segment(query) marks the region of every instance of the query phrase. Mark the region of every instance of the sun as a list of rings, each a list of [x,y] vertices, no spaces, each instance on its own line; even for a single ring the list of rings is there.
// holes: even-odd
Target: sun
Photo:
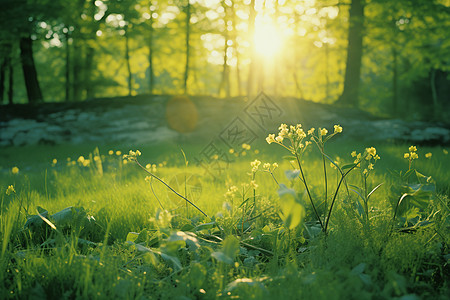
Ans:
[[[273,58],[279,54],[283,46],[283,35],[281,31],[272,20],[272,18],[265,16],[266,17],[257,18],[255,23],[254,42],[255,49],[256,53],[257,53],[265,58]]]

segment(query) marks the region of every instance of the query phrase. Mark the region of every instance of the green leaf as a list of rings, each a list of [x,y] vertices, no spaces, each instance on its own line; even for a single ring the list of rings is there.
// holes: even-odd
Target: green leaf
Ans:
[[[188,246],[191,251],[193,251],[197,250],[200,246],[199,242],[194,233],[188,233],[181,231],[179,231],[174,233],[169,237],[168,242],[172,242],[183,241]]]
[[[298,159],[294,156],[283,156],[282,158],[285,160],[290,161]]]
[[[301,170],[287,170],[286,169],[285,174],[288,180],[292,180],[291,181],[299,177],[300,171]]]
[[[358,164],[352,163],[351,164],[347,164],[342,166],[341,169],[342,170],[350,169],[356,166]]]
[[[302,224],[304,218],[306,214],[305,208],[297,199],[295,191],[287,188],[284,184],[280,184],[280,188],[278,191],[280,198],[280,216],[283,221],[285,225],[288,229],[293,229]]]
[[[127,234],[126,241],[126,242],[130,242],[134,243],[138,237],[139,235],[139,233],[134,232],[130,232]]]
[[[224,239],[223,244],[221,251],[211,253],[212,258],[213,257],[217,260],[227,264],[231,264],[233,263],[235,258],[239,252],[239,240],[235,237],[231,235],[229,235]]]

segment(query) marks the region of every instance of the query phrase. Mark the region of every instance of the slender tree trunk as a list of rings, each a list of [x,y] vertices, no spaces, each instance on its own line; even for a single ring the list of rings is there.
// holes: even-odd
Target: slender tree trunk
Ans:
[[[190,27],[191,9],[191,5],[189,1],[190,0],[187,0],[186,13],[186,37],[185,41],[186,53],[185,67],[184,80],[184,94],[187,94],[188,90],[187,84],[189,71],[189,67],[190,49]]]
[[[75,101],[81,101],[82,99],[82,81],[81,83],[83,76],[82,71],[82,59],[83,55],[82,51],[83,49],[80,45],[80,40],[75,37],[73,37],[73,56],[72,73],[73,71],[72,80],[72,84],[73,88],[72,89],[73,95],[72,99]]]
[[[33,56],[32,47],[32,41],[30,36],[20,38],[20,53],[25,83],[27,92],[28,100],[29,103],[33,103],[42,102],[43,99],[37,76],[37,73]]]
[[[250,6],[249,23],[249,34],[250,50],[251,60],[248,73],[247,86],[247,97],[251,97],[253,91],[254,71],[256,62],[255,61],[255,47],[254,43],[255,21],[256,17],[255,4],[255,0],[251,0]]]
[[[437,94],[436,81],[436,69],[433,68],[430,72],[430,84],[432,96],[433,104],[433,117],[438,120],[440,111],[439,107],[439,103]]]
[[[229,49],[229,45],[228,43],[229,39],[228,22],[229,18],[228,17],[228,7],[225,3],[225,1],[222,1],[222,6],[224,9],[225,13],[224,24],[225,22],[224,37],[224,45],[223,60],[224,60],[223,64],[222,77],[221,81],[219,85],[218,94],[220,97],[222,89],[223,91],[224,89],[226,93],[226,97],[230,97],[230,86],[228,61],[228,57],[227,54]]]
[[[398,112],[398,56],[397,51],[394,46],[392,49],[393,59],[393,66],[392,87],[393,90],[392,93],[392,112],[394,116],[396,116]]]
[[[242,96],[242,87],[240,71],[240,57],[238,49],[237,38],[236,39],[237,34],[236,25],[236,16],[234,6],[234,1],[232,1],[230,9],[231,9],[232,23],[232,29],[233,31],[232,36],[233,46],[235,50],[236,62],[236,72],[237,90],[238,96]]]
[[[149,63],[149,90],[150,94],[153,94],[154,86],[154,79],[153,60],[153,53],[154,49],[153,44],[153,39],[154,31],[153,24],[154,22],[153,17],[153,13],[150,9],[149,29],[148,49],[149,51],[148,57]],[[152,7],[152,1],[149,1],[149,7]]]
[[[95,52],[94,48],[88,45],[87,44],[86,49],[85,66],[83,82],[84,89],[86,93],[86,99],[94,98],[95,94],[95,86],[92,82],[92,73],[94,62],[94,58]]]
[[[125,39],[125,57],[128,75],[128,96],[131,96],[132,94],[132,75],[130,62],[129,49],[129,42],[128,29],[126,26],[124,35]]]
[[[14,76],[13,66],[10,58],[8,66],[8,74],[9,78],[8,83],[8,104],[13,104],[14,86]]]
[[[344,90],[337,102],[344,105],[354,106],[358,106],[358,97],[360,81],[361,67],[363,44],[364,7],[364,0],[352,0],[349,13],[348,45],[347,50],[346,68],[344,82]]]
[[[10,55],[6,54],[2,60],[0,68],[0,104],[3,104],[5,88],[6,76],[7,63],[8,57]]]
[[[71,101],[71,96],[70,92],[71,92],[70,72],[71,68],[70,59],[70,48],[69,39],[69,35],[68,31],[65,35],[66,42],[65,65],[66,63],[65,70],[65,100],[66,102]]]

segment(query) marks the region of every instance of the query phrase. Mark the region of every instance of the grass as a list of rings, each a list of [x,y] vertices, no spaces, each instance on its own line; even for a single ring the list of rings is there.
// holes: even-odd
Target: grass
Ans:
[[[202,191],[189,198],[209,216],[205,217],[191,206],[170,194],[167,188],[153,180],[151,185],[143,179],[147,175],[131,162],[126,163],[114,151],[125,153],[132,147],[120,148],[102,144],[96,153],[95,145],[71,146],[40,146],[0,149],[1,254],[0,267],[0,295],[5,298],[111,299],[187,299],[238,298],[271,299],[275,297],[319,299],[344,299],[425,298],[446,299],[449,291],[448,208],[450,156],[439,147],[419,147],[419,158],[415,163],[415,169],[436,179],[437,193],[418,214],[421,222],[432,213],[431,223],[421,227],[415,218],[392,220],[393,208],[389,201],[390,187],[396,183],[388,170],[408,170],[408,165],[403,156],[409,145],[382,144],[366,145],[336,140],[325,148],[331,157],[350,163],[352,150],[364,151],[367,146],[375,146],[381,158],[369,178],[370,187],[385,182],[370,198],[370,222],[367,226],[360,222],[351,204],[356,198],[356,194],[347,195],[344,188],[339,192],[327,234],[321,233],[304,192],[304,186],[298,179],[290,182],[283,173],[292,166],[282,158],[285,153],[279,148],[259,141],[214,179],[192,161],[202,148],[201,144],[184,144],[182,148],[189,162],[187,168],[179,145],[172,143],[138,147],[143,154],[138,161],[157,165],[155,174],[167,182],[179,174],[193,174],[200,180],[194,184]],[[289,227],[280,214],[281,199],[277,193],[278,186],[270,174],[258,171],[254,179],[258,186],[254,196],[250,187],[241,195],[242,183],[251,184],[251,160],[280,164],[273,174],[277,181],[295,190],[306,212],[299,226]],[[313,199],[319,199],[323,196],[322,161],[316,150],[303,154],[304,168]],[[36,226],[24,230],[28,215],[37,215],[38,205],[48,211],[48,215],[41,211],[41,215],[57,228],[52,229],[37,216]],[[326,164],[329,177],[329,191],[333,191],[337,183],[336,171]],[[85,209],[77,211],[73,210],[61,221],[54,214],[70,206]],[[91,163],[85,167],[76,160],[81,155],[88,159],[91,152]],[[357,174],[347,177],[348,182],[360,184]],[[231,186],[238,186],[238,192],[226,194]],[[15,193],[5,194],[9,185],[14,185]],[[97,154],[101,159],[101,172],[94,158]],[[12,174],[12,167],[19,167],[19,174]],[[180,194],[188,192],[181,182]],[[324,208],[318,204],[320,216],[325,213]],[[423,157],[428,152],[434,154],[428,160]],[[415,229],[406,223],[416,222]],[[91,214],[96,220],[86,220]]]

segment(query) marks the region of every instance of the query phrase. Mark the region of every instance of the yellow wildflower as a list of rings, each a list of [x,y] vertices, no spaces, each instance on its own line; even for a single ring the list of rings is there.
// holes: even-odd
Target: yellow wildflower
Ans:
[[[414,152],[412,153],[411,154],[411,159],[418,159],[418,154]]]
[[[314,133],[315,129],[316,128],[310,128],[312,129],[308,130],[308,135],[312,135]]]
[[[255,149],[254,152],[254,154],[259,154],[259,150],[257,149]]]
[[[14,174],[14,175],[19,173],[19,168],[17,167],[13,167],[11,170],[12,174]]]
[[[15,194],[16,192],[13,185],[12,185],[8,186],[8,187],[6,191],[6,195],[11,195],[9,194],[13,193]]]
[[[250,150],[251,148],[252,147],[248,144],[244,143],[242,144],[242,148],[246,150]]]
[[[229,148],[229,153],[232,154],[236,151],[232,148],[230,150]],[[266,138],[266,140],[267,140],[267,139]]]
[[[109,155],[113,155],[114,153],[114,151],[113,150],[109,150],[108,153]]]
[[[448,153],[448,150],[444,149],[442,150],[444,154],[444,155],[448,155],[449,151]]]
[[[404,153],[404,158],[406,159],[410,157],[410,153]]]
[[[357,155],[356,151],[352,151],[351,154],[352,157],[356,157]]]
[[[212,159],[217,160],[218,160],[219,156],[220,155],[216,154],[212,156]]]
[[[370,170],[373,170],[374,169],[373,165],[374,166],[371,162],[368,166],[369,171]]]
[[[119,156],[123,153],[122,152],[118,150],[117,152],[116,150],[116,155]]]
[[[344,130],[343,129],[340,125],[334,125],[334,133],[340,133]]]
[[[55,165],[57,164],[57,159],[56,158],[52,160],[52,164]]]
[[[432,153],[426,153],[425,156],[427,158],[431,158],[432,157]]]
[[[409,148],[409,152],[416,152],[417,150],[416,146],[410,146]]]
[[[254,189],[257,189],[258,188],[258,184],[256,184],[255,180],[252,180],[250,183],[250,187]]]
[[[77,162],[81,163],[82,165],[85,160],[84,156],[80,156],[77,160]]]
[[[282,143],[284,138],[282,136],[278,136],[275,138],[276,142],[281,143]]]
[[[321,136],[325,136],[328,132],[328,130],[324,128],[320,129],[320,134]]]
[[[272,166],[274,169],[277,168],[278,168],[278,164],[277,163],[273,163]]]
[[[366,150],[368,153],[369,154],[373,157],[375,157],[376,153],[376,148],[372,147],[368,148]]]
[[[271,165],[269,164],[271,163],[264,163],[263,165],[263,169],[268,170],[269,170]]]
[[[275,134],[269,134],[267,138],[266,139],[267,143],[270,144],[273,142],[275,142]]]

